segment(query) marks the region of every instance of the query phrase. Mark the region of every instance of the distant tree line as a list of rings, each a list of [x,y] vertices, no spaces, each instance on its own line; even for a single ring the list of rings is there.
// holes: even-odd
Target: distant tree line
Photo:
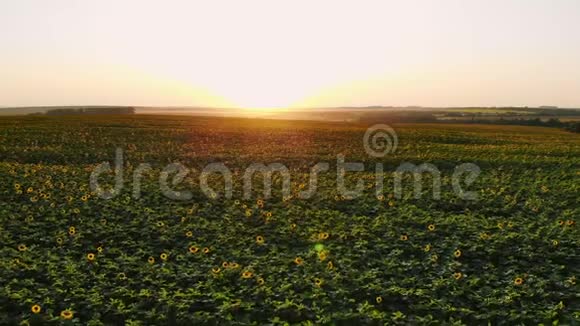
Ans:
[[[571,132],[580,133],[580,121],[571,121],[563,122],[556,118],[551,118],[545,121],[539,118],[529,119],[500,119],[502,118],[494,120],[485,119],[463,120],[459,122],[464,123],[469,123],[492,124],[514,125],[535,126],[541,126],[546,127],[561,128]]]
[[[91,107],[87,108],[65,108],[49,109],[43,114],[49,116],[72,115],[106,115],[131,114],[135,114],[135,108],[131,107]]]

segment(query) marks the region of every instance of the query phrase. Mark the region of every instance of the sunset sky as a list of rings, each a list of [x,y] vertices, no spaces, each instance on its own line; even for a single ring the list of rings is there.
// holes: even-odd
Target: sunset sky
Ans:
[[[0,2],[0,106],[72,105],[93,104],[111,105],[271,107],[400,105],[447,106],[523,106],[556,105],[563,107],[580,107],[580,0],[385,1],[271,1],[143,1],[100,0],[96,1],[64,1],[16,0]]]

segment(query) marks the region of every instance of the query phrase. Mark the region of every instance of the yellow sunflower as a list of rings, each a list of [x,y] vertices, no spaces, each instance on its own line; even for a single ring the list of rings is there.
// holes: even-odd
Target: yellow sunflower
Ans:
[[[28,251],[26,250],[28,249],[26,245],[22,244],[18,245],[18,250],[22,252],[24,251]]]
[[[297,257],[294,259],[294,263],[297,265],[302,265],[304,262],[302,258],[301,257]]]
[[[88,253],[87,256],[86,255],[88,261],[94,261],[95,259],[95,254],[93,253]]]
[[[35,314],[37,314],[41,312],[41,306],[37,304],[36,304],[31,307],[31,312]]]
[[[187,231],[185,235],[187,236],[185,237],[191,238],[193,235],[192,231]]]
[[[150,264],[154,264],[155,262],[155,258],[151,256],[148,258],[148,263]]]
[[[519,285],[523,284],[524,280],[520,277],[518,277],[514,279],[514,283],[515,285]]]
[[[265,282],[266,281],[262,278],[260,276],[257,280],[257,282],[259,285],[263,285]]]
[[[408,240],[408,236],[404,234],[400,236],[400,240],[402,241],[406,241]]]
[[[327,264],[327,269],[331,270],[334,269],[334,266],[332,261],[329,261]]]
[[[430,224],[429,226],[428,224],[428,230],[430,231],[434,231],[436,228],[434,224]]]
[[[378,304],[382,303],[383,299],[381,296],[377,296],[375,299]]]
[[[253,273],[249,271],[244,271],[242,274],[242,278],[247,279],[251,278],[253,275]]]
[[[71,320],[74,316],[73,312],[72,311],[67,309],[67,310],[60,311],[62,312],[60,314],[61,318],[62,318],[66,320]]]
[[[197,253],[199,250],[199,248],[195,246],[190,246],[189,248],[189,252],[193,254]]]
[[[265,242],[264,237],[262,236],[257,236],[256,239],[256,243],[260,245],[264,244]]]
[[[317,287],[321,287],[323,283],[323,280],[319,278],[315,278],[314,281],[315,286]]]
[[[208,254],[210,251],[211,250],[207,247],[205,247],[204,249],[203,247],[203,252],[204,254]]]
[[[454,251],[454,256],[457,258],[461,257],[462,253],[461,250],[458,249]]]
[[[459,272],[455,272],[453,275],[453,277],[457,280],[461,279],[463,276],[463,274]]]
[[[166,253],[162,253],[160,256],[160,258],[164,261],[166,261],[168,258],[168,254]]]

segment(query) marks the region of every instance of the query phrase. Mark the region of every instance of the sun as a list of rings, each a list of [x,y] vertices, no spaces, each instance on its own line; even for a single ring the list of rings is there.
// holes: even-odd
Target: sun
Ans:
[[[228,102],[233,104],[236,108],[252,110],[268,110],[290,108],[294,106],[316,90],[307,83],[301,83],[286,76],[267,77],[253,76],[238,80],[235,78],[224,78],[218,83],[206,86],[214,93],[217,94]]]

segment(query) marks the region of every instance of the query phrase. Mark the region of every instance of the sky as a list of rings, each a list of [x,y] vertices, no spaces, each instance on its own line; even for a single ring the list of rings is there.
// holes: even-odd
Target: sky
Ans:
[[[301,0],[191,1],[103,0],[96,1],[50,0],[0,1],[0,106],[89,105],[190,106],[266,108],[280,107],[385,106],[541,106],[580,107],[580,1],[576,0],[367,0]]]

